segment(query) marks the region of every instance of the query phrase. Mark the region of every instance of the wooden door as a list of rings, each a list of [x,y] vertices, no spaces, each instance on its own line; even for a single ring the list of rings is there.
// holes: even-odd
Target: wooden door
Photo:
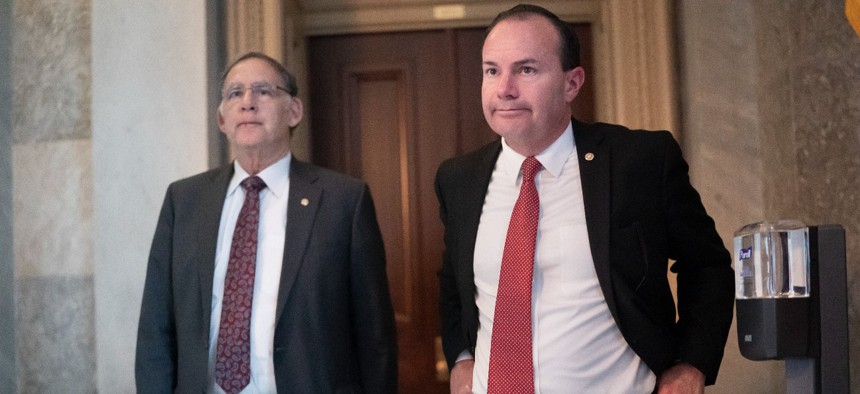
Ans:
[[[309,39],[310,111],[313,162],[364,179],[371,187],[385,244],[391,292],[397,323],[400,393],[442,393],[447,391],[447,369],[440,351],[437,272],[440,266],[443,247],[441,226],[433,183],[436,169],[444,159],[472,150],[497,137],[484,122],[480,101],[482,28],[317,37]],[[593,117],[593,94],[587,88],[574,106],[578,117],[590,121]],[[587,25],[576,28],[584,43],[584,52],[591,53]]]

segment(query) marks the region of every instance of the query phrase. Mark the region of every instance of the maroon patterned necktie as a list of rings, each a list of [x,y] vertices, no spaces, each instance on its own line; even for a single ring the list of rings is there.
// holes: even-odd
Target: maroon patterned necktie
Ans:
[[[534,157],[527,157],[522,165],[522,181],[520,193],[513,210],[507,234],[503,255],[492,330],[488,385],[488,394],[515,393],[534,393],[534,376],[532,350],[532,335],[531,304],[534,258],[539,212],[539,200],[534,178],[542,166]]]
[[[260,191],[267,186],[261,178],[254,176],[245,179],[240,184],[245,191],[245,198],[236,223],[225,280],[220,324],[218,337],[215,375],[216,383],[228,394],[238,393],[250,383],[250,365],[251,311],[253,295],[260,209]]]

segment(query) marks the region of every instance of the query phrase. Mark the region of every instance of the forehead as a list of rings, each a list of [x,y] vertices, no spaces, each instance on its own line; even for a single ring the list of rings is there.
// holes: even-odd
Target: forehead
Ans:
[[[238,63],[229,71],[224,80],[224,85],[227,86],[240,84],[249,85],[253,83],[264,82],[275,84],[281,84],[281,77],[273,67],[264,60],[255,58],[249,58]]]
[[[505,57],[511,56],[515,58],[531,58],[535,60],[541,60],[548,55],[557,57],[560,40],[558,33],[550,22],[541,16],[528,16],[524,18],[510,18],[498,23],[490,32],[485,39],[482,52],[483,60],[487,61],[496,62]]]

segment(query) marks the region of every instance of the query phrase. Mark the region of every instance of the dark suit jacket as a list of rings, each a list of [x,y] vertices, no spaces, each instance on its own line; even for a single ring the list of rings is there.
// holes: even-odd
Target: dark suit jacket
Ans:
[[[278,297],[273,359],[278,391],[294,393],[392,393],[396,391],[397,377],[395,329],[387,282],[383,245],[369,189],[364,182],[293,159],[291,163],[285,250]],[[136,381],[138,392],[205,392],[207,388],[210,321],[215,254],[220,217],[233,167],[229,165],[170,184],[162,208],[150,253],[138,332],[136,362]],[[300,204],[305,197],[310,204]]]
[[[586,124],[573,120],[573,128],[580,168],[589,242],[599,282],[613,317],[630,346],[657,375],[680,360],[694,365],[704,373],[708,384],[715,382],[732,317],[734,280],[730,257],[688,178],[688,169],[678,145],[669,132],[632,131],[620,126],[605,124]],[[441,218],[445,226],[443,265],[439,273],[443,346],[449,365],[453,366],[458,354],[467,349],[474,353],[478,325],[473,266],[475,241],[485,196],[493,169],[501,148],[501,141],[496,141],[470,154],[443,162],[438,171],[436,182]],[[677,260],[671,269],[678,274],[678,320],[667,277],[668,259]],[[584,159],[587,153],[593,153],[593,160]]]

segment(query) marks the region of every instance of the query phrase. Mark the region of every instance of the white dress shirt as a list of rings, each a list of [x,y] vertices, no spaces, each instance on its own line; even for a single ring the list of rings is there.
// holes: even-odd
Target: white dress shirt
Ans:
[[[532,295],[533,351],[535,393],[651,393],[657,378],[626,342],[611,315],[598,282],[588,239],[578,159],[570,123],[565,131],[550,147],[535,157],[544,167],[535,177],[540,201],[540,214],[536,245]],[[485,199],[477,235],[474,258],[474,276],[480,325],[477,339],[473,380],[473,393],[486,393],[492,328],[504,245],[510,218],[520,190],[522,161],[526,158],[512,150],[503,139],[501,152],[494,169]]]
[[[241,393],[276,393],[273,359],[273,343],[277,302],[284,251],[287,215],[287,203],[289,192],[289,176],[291,153],[257,174],[268,186],[260,192],[260,214],[255,275],[251,316],[250,370],[250,383]],[[229,184],[222,212],[217,245],[212,295],[209,352],[209,382],[210,392],[220,394],[224,391],[215,383],[214,375],[225,278],[230,254],[233,235],[238,216],[244,201],[245,193],[239,184],[250,175],[235,161],[234,174]]]

